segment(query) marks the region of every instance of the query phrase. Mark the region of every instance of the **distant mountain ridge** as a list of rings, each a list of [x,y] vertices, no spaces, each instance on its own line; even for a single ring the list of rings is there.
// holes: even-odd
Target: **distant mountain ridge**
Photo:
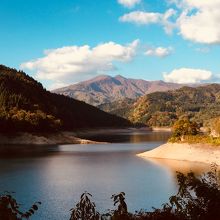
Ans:
[[[54,90],[52,92],[63,95],[68,96],[95,106],[98,106],[102,104],[109,103],[127,98],[132,99],[136,99],[144,95],[154,92],[159,91],[163,91],[174,90],[182,87],[184,85],[172,83],[168,83],[161,81],[149,81],[138,79],[134,79],[126,78],[120,75],[113,77],[106,75],[102,75],[92,79],[72,85]]]

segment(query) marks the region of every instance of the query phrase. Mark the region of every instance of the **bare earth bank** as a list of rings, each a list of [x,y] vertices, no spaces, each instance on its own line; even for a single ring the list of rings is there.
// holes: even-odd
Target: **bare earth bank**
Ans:
[[[147,151],[138,155],[139,157],[148,158],[155,158],[168,159],[186,161],[199,162],[211,164],[211,163],[215,163],[220,166],[220,146],[214,146],[202,144],[192,144],[182,143],[184,144],[178,143],[168,143],[163,145],[162,145],[150,151]]]
[[[13,145],[17,144],[22,145],[48,145],[67,144],[92,144],[101,143],[76,137],[76,134],[72,132],[66,132],[50,133],[44,134],[30,133],[20,132],[22,133],[18,133],[11,135],[0,134],[0,144],[2,145],[6,144],[9,145]]]

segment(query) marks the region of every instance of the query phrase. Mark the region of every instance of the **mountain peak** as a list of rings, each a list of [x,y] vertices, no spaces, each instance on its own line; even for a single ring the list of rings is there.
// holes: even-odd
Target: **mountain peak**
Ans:
[[[146,94],[157,91],[164,91],[176,89],[183,86],[179,84],[172,84],[164,82],[159,84],[158,81],[147,81],[143,80],[126,78],[120,75],[117,75],[114,77],[107,75],[101,75],[92,79],[72,85],[68,87],[57,89],[53,92],[60,94],[63,94],[71,97],[85,102],[92,105],[97,106],[101,104],[112,102],[119,100],[125,99],[126,98],[131,99],[135,99]]]

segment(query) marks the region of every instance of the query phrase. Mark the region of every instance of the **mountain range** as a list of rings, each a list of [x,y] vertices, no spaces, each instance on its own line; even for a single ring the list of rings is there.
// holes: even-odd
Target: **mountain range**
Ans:
[[[141,96],[154,92],[159,91],[165,91],[177,89],[182,87],[183,85],[179,84],[163,82],[164,81],[149,81],[138,79],[132,79],[123,77],[120,75],[113,77],[106,75],[102,75],[92,79],[62,88],[54,90],[52,92],[63,95],[68,96],[95,106],[98,106],[107,103],[116,102],[114,101],[122,100],[126,98],[131,99],[136,99]]]
[[[52,93],[43,88],[41,84],[23,72],[1,65],[0,66],[0,132],[25,131],[38,131],[42,132],[47,131],[74,130],[82,128],[113,127],[126,127],[140,124],[150,126],[171,126],[179,118],[187,116],[202,125],[209,123],[210,119],[214,118],[220,115],[220,84],[199,85],[192,87],[158,81],[150,82],[142,80],[127,79],[121,76],[112,77],[108,76],[100,76],[88,81],[60,89],[64,95]],[[90,105],[84,102],[68,97],[68,90],[71,94],[71,87],[78,88],[79,95],[82,94],[86,95],[88,90],[88,95],[95,103],[99,108]],[[111,102],[109,100],[116,100]],[[103,104],[97,105],[103,102]]]

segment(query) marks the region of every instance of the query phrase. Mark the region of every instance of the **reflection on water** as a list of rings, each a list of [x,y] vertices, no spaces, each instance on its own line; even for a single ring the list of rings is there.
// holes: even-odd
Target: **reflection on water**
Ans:
[[[124,131],[120,130],[115,132],[114,130],[108,130],[107,132],[104,130],[90,131],[86,133],[79,133],[78,136],[82,138],[90,139],[90,140],[106,142],[113,143],[131,143],[150,142],[161,141],[165,141],[170,137],[171,133],[169,132],[152,132],[147,130],[141,129],[143,130],[133,129],[134,130],[125,129]]]
[[[154,148],[165,142],[169,134],[157,132],[148,132],[145,134],[141,131],[139,134],[131,133],[129,139],[130,143],[101,144],[87,145],[73,145],[47,146],[29,146],[33,151],[28,150],[20,146],[16,147],[17,150],[22,152],[11,158],[12,152],[10,148],[10,158],[5,155],[0,158],[0,191],[8,190],[11,191],[16,191],[16,196],[21,204],[25,204],[27,209],[35,201],[41,201],[42,205],[38,213],[32,218],[36,220],[62,220],[69,219],[69,210],[79,199],[81,193],[85,191],[92,193],[97,205],[98,210],[102,211],[112,207],[112,203],[110,199],[111,195],[122,191],[126,192],[126,198],[130,212],[144,208],[150,210],[152,206],[157,207],[168,200],[169,196],[175,193],[177,189],[175,177],[175,171],[191,169],[197,172],[202,172],[210,167],[205,165],[185,162],[162,160],[145,160],[136,156],[137,153],[143,152]],[[126,140],[130,134],[124,133],[120,136],[118,132],[115,140],[126,136]]]
[[[0,158],[10,158],[27,157],[31,157],[48,156],[57,153],[59,150],[59,146],[55,145],[15,145],[0,145]]]
[[[210,171],[210,166],[206,166],[208,165],[204,163],[193,162],[187,161],[182,161],[165,159],[149,158],[150,159],[146,159],[154,164],[161,166],[166,167],[171,170],[174,174],[179,171],[185,174],[186,174],[192,171],[196,174],[199,175],[208,171]]]

